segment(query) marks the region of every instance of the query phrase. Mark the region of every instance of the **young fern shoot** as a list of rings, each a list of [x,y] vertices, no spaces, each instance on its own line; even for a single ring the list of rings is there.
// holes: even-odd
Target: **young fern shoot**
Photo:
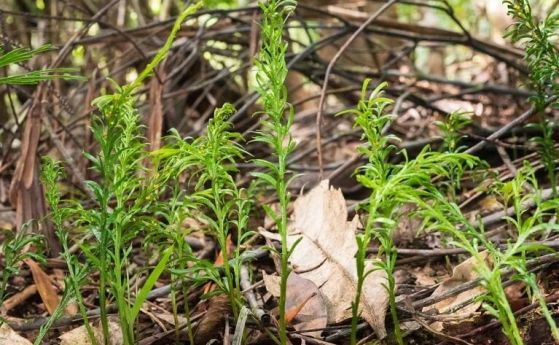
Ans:
[[[197,193],[193,196],[199,204],[207,207],[211,214],[201,216],[208,223],[216,237],[221,250],[224,266],[224,270],[226,279],[224,283],[219,284],[229,297],[234,316],[237,317],[240,298],[240,284],[237,278],[239,272],[232,272],[229,263],[230,256],[228,242],[231,227],[235,218],[246,214],[245,210],[235,213],[235,209],[240,201],[241,193],[237,187],[231,173],[235,171],[235,162],[242,157],[245,152],[236,140],[242,139],[241,134],[230,131],[231,125],[227,118],[236,111],[231,104],[227,103],[222,107],[216,110],[213,117],[209,122],[207,128],[207,134],[196,139],[192,145],[192,159],[199,166],[200,174],[196,175],[197,181],[195,189]],[[246,225],[246,218],[238,219],[240,225]],[[237,228],[238,233],[242,233],[244,229]],[[207,190],[205,186],[210,186]]]
[[[142,234],[161,227],[160,221],[149,213],[150,207],[156,207],[156,196],[160,190],[160,184],[153,182],[142,163],[148,158],[148,154],[133,93],[166,55],[185,18],[196,11],[202,4],[198,3],[189,7],[179,15],[165,44],[146,68],[132,84],[117,88],[116,93],[99,97],[93,102],[100,112],[93,122],[92,129],[93,135],[99,146],[99,153],[85,155],[92,162],[92,167],[99,175],[99,181],[86,181],[87,185],[95,197],[96,206],[84,210],[78,203],[71,207],[73,226],[87,228],[93,236],[93,242],[81,244],[81,248],[89,264],[86,271],[70,272],[71,288],[80,302],[79,286],[82,280],[96,270],[99,274],[99,287],[98,294],[102,332],[105,345],[110,342],[108,315],[107,305],[110,297],[114,298],[117,308],[120,327],[125,345],[135,344],[135,325],[141,307],[149,292],[163,272],[173,252],[173,247],[163,249],[159,261],[148,276],[141,288],[137,292],[131,281],[131,275],[128,270],[132,249],[132,241]],[[46,175],[50,192],[46,193],[53,209],[58,208],[59,195],[54,194],[56,169],[47,165]],[[67,231],[60,220],[60,212],[54,211],[53,215],[60,235]],[[66,245],[64,256],[69,264],[69,268],[76,267],[69,258],[69,251]],[[51,322],[58,315],[52,315]],[[88,328],[90,338],[92,333]]]
[[[558,80],[559,72],[559,51],[556,40],[559,26],[559,10],[555,7],[550,9],[550,13],[539,23],[532,11],[530,0],[504,0],[503,2],[508,8],[508,14],[514,18],[515,22],[509,29],[506,35],[514,42],[522,42],[525,50],[525,60],[528,65],[530,84],[537,92],[531,99],[539,113],[540,120],[538,124],[528,125],[540,130],[542,135],[531,140],[536,143],[542,157],[542,161],[547,171],[554,197],[557,197],[557,178],[556,174],[558,153],[553,139],[554,131],[554,122],[546,118],[544,110],[548,105],[555,108],[559,107],[559,84]]]
[[[262,44],[256,62],[257,71],[256,78],[256,85],[263,107],[263,116],[261,120],[262,130],[257,133],[254,141],[266,144],[271,148],[277,163],[261,159],[254,160],[256,164],[266,172],[256,172],[252,174],[275,190],[279,201],[279,215],[275,214],[270,208],[266,208],[268,215],[274,220],[281,238],[281,273],[279,307],[279,333],[281,344],[287,344],[286,302],[287,278],[289,274],[288,259],[290,252],[287,240],[287,210],[290,197],[288,192],[289,176],[287,169],[287,157],[295,148],[295,143],[292,138],[290,132],[294,117],[293,109],[287,102],[287,92],[284,84],[288,71],[285,59],[287,48],[287,44],[283,39],[284,22],[296,5],[296,1],[284,0],[270,0],[260,4],[263,14],[261,29],[261,38]]]
[[[357,323],[359,315],[359,306],[365,278],[370,271],[366,266],[366,253],[371,240],[376,239],[380,244],[379,256],[384,256],[382,261],[377,262],[376,269],[381,269],[386,272],[386,287],[388,294],[391,317],[394,325],[394,336],[397,343],[404,344],[396,308],[394,271],[397,255],[393,241],[393,232],[400,214],[399,210],[402,205],[409,203],[419,206],[431,193],[437,193],[437,189],[432,180],[435,175],[443,179],[451,179],[456,174],[461,175],[465,166],[472,167],[478,162],[475,157],[466,154],[449,152],[443,153],[430,151],[427,146],[412,160],[408,159],[406,151],[399,151],[403,161],[397,164],[390,163],[389,158],[397,148],[390,142],[398,138],[383,134],[383,128],[392,121],[392,116],[384,112],[393,101],[382,95],[387,83],[381,83],[367,98],[367,88],[369,81],[363,83],[361,98],[356,108],[341,113],[355,115],[355,124],[363,130],[362,138],[367,142],[358,149],[368,159],[368,163],[358,170],[357,181],[372,191],[364,208],[367,212],[364,232],[357,237],[358,247],[356,261],[358,277],[356,297],[352,306],[352,321],[351,344],[357,344]]]
[[[380,268],[387,273],[387,281],[385,287],[389,295],[389,301],[392,317],[395,327],[395,336],[399,344],[403,344],[403,340],[399,326],[399,321],[395,312],[395,294],[394,290],[395,282],[392,275],[396,257],[391,232],[394,222],[388,218],[383,218],[380,213],[380,195],[375,195],[374,184],[381,178],[388,175],[389,164],[387,162],[388,157],[395,147],[388,142],[393,137],[383,135],[382,130],[391,120],[391,116],[385,113],[385,108],[393,102],[389,99],[380,96],[387,83],[380,84],[371,94],[367,100],[366,96],[367,88],[370,80],[366,80],[363,84],[362,91],[362,96],[356,108],[339,114],[355,114],[355,125],[361,128],[363,132],[362,138],[368,142],[359,148],[359,152],[365,155],[370,163],[361,168],[357,176],[357,181],[373,191],[366,207],[368,214],[365,224],[365,231],[357,236],[358,249],[356,254],[357,282],[356,295],[352,305],[351,344],[357,344],[357,323],[359,319],[359,307],[365,279],[367,274],[366,260],[367,256],[366,251],[374,235],[381,243],[382,252],[387,259],[383,262],[379,262]]]
[[[533,168],[526,164],[514,179],[501,185],[501,195],[507,205],[511,205],[515,212],[514,217],[506,217],[507,221],[517,232],[514,240],[506,243],[503,248],[489,240],[482,227],[479,231],[465,218],[456,204],[448,201],[439,193],[431,193],[430,198],[420,201],[420,214],[423,218],[428,230],[434,230],[449,235],[452,239],[450,244],[465,249],[476,261],[476,270],[481,280],[481,285],[485,287],[488,292],[480,296],[486,310],[501,322],[503,332],[511,344],[519,345],[524,343],[514,314],[507,300],[502,279],[504,270],[511,270],[515,273],[511,279],[524,282],[529,295],[539,303],[543,314],[551,329],[553,337],[558,340],[559,332],[537,284],[535,275],[529,271],[526,265],[526,256],[532,251],[539,251],[549,249],[544,246],[528,243],[550,228],[556,230],[559,226],[555,224],[549,224],[542,220],[556,210],[558,201],[554,199],[548,202],[543,202],[538,192],[534,194],[524,194],[525,190],[538,191],[537,181],[533,172]],[[534,201],[536,205],[532,215],[528,216],[522,206],[529,200]],[[480,251],[482,246],[485,252]]]
[[[71,287],[71,294],[65,290],[65,296],[59,304],[58,308],[62,310],[71,296],[76,299],[79,311],[83,319],[89,339],[93,345],[99,345],[91,326],[86,311],[86,307],[80,289],[86,281],[86,278],[91,269],[89,263],[81,264],[69,250],[69,235],[64,225],[64,221],[72,218],[72,214],[76,214],[76,210],[80,209],[77,205],[65,207],[61,207],[61,195],[57,183],[62,173],[61,165],[49,157],[43,157],[43,167],[41,172],[41,176],[45,189],[45,196],[51,210],[50,219],[54,226],[58,238],[62,247],[61,255],[65,261],[68,269],[68,276],[64,285]]]

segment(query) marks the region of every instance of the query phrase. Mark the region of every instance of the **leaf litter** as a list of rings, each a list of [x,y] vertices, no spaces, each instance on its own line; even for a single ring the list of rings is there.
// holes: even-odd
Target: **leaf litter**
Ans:
[[[361,225],[357,215],[351,221],[347,221],[348,213],[344,197],[340,189],[329,187],[329,180],[323,180],[307,194],[300,197],[295,201],[293,219],[289,229],[288,240],[290,247],[296,245],[289,259],[295,273],[300,277],[311,281],[317,286],[326,306],[328,324],[339,323],[351,318],[351,305],[355,298],[357,279],[357,273],[355,261],[355,255],[357,251],[356,232]],[[368,269],[373,270],[365,279],[364,288],[360,303],[361,316],[366,320],[380,338],[384,338],[386,334],[385,323],[385,315],[388,304],[388,293],[385,288],[386,276],[385,271],[375,270],[374,260],[370,260],[368,264]],[[264,235],[276,239],[277,235],[263,232]]]

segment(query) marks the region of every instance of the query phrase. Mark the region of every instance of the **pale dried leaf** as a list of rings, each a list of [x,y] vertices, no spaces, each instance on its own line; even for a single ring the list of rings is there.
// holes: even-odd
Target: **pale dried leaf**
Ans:
[[[414,241],[420,229],[421,229],[422,221],[419,217],[412,215],[417,209],[417,205],[411,203],[407,203],[398,208],[398,221],[393,233],[393,240],[396,245],[408,245]]]
[[[330,188],[328,180],[322,180],[319,185],[296,201],[294,207],[294,221],[290,229],[288,240],[290,246],[300,240],[290,259],[295,271],[302,277],[310,280],[318,287],[324,298],[328,312],[328,323],[338,323],[351,317],[351,304],[355,297],[357,277],[355,257],[357,246],[355,232],[359,225],[359,221],[356,216],[351,222],[347,221],[347,210],[342,192],[338,189]],[[384,271],[376,270],[366,277],[363,292],[360,303],[361,315],[371,326],[380,338],[384,338],[386,334],[384,322],[386,310],[388,303],[388,293],[383,285],[386,281],[386,275]],[[369,269],[373,267],[373,262],[367,264]]]
[[[280,277],[276,275],[266,274],[263,270],[263,278],[264,284],[267,290],[271,295],[275,297],[279,297],[280,295]]]
[[[5,323],[0,326],[0,345],[33,345],[30,341],[23,337],[18,334]]]
[[[421,267],[417,267],[410,271],[414,280],[415,280],[415,285],[422,287],[429,287],[435,285],[440,282],[448,278],[450,276],[445,269],[435,270],[429,262],[425,266]]]
[[[455,267],[452,276],[441,283],[433,293],[433,297],[441,295],[457,286],[479,278],[475,268],[478,264],[476,258],[471,257]],[[439,313],[444,313],[458,305],[474,297],[485,293],[485,288],[478,286],[453,296],[452,296],[433,305],[423,308],[424,312],[434,307]],[[478,310],[482,302],[475,302],[463,307],[458,315],[468,315]],[[488,260],[488,252],[483,252],[479,254],[484,260]]]
[[[484,198],[479,202],[479,206],[484,210],[484,213],[489,213],[501,210],[504,208],[503,204],[499,201],[495,195],[489,195]]]
[[[59,338],[61,340],[60,345],[92,345],[91,339],[89,338],[85,324],[61,335]],[[111,319],[109,319],[108,325],[111,342],[111,345],[123,345],[123,338],[119,324],[119,323]],[[95,338],[99,344],[104,344],[104,339],[101,325],[100,324],[96,325],[92,325],[92,327]]]
[[[46,308],[50,315],[52,315],[57,307],[59,302],[59,298],[50,278],[41,268],[38,264],[31,259],[26,259],[25,262],[29,267],[31,271],[34,281],[40,296]]]

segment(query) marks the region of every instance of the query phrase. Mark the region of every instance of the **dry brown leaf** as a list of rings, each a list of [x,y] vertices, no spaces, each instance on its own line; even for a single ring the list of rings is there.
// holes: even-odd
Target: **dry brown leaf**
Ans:
[[[427,273],[420,271],[415,271],[414,274],[416,282],[416,285],[421,286],[431,286],[436,284],[437,282],[435,278],[431,275]]]
[[[481,214],[484,215],[489,214],[493,212],[499,211],[504,209],[504,207],[502,203],[498,200],[496,196],[492,195],[490,195],[480,200],[479,205],[481,209]]]
[[[478,275],[475,269],[478,263],[475,257],[471,257],[458,265],[454,268],[452,276],[441,283],[433,293],[432,297],[438,296],[458,286],[478,278]],[[443,300],[430,306],[422,308],[424,312],[430,309],[435,308],[440,313],[445,313],[464,302],[469,300],[486,292],[485,288],[481,286],[477,286],[468,290]],[[468,317],[478,310],[481,305],[481,301],[477,301],[469,304],[461,308],[459,312],[456,312],[452,315],[458,317],[462,316]],[[439,321],[430,326],[439,331],[444,327]],[[485,251],[480,253],[481,258],[489,263],[489,254]]]
[[[263,273],[263,281],[265,286],[267,290],[271,295],[275,297],[279,297],[280,295],[280,277],[276,275],[266,274],[265,272],[261,272]]]
[[[0,345],[33,345],[30,341],[23,337],[18,334],[5,323],[0,325]]]
[[[85,325],[83,325],[61,335],[59,338],[61,340],[60,345],[93,345],[88,335],[87,330]],[[111,341],[111,345],[123,345],[123,337],[120,328],[119,323],[111,319],[110,318],[108,324],[109,328],[109,332]],[[92,325],[93,332],[96,339],[99,344],[104,344],[104,338],[101,325],[100,324],[96,325]]]
[[[520,281],[521,282],[516,282],[504,288],[505,294],[511,308],[513,312],[514,312],[530,304],[530,301],[528,297],[525,293],[526,286],[525,283]]]
[[[394,230],[393,235],[393,240],[396,245],[406,245],[411,243],[415,240],[418,233],[421,228],[422,221],[419,217],[412,215],[417,209],[417,205],[411,203],[407,203],[398,208],[398,218],[397,225]]]
[[[317,329],[316,331],[304,332],[304,335],[312,336],[318,339],[323,331],[317,330],[327,327],[327,310],[322,296],[317,286],[311,281],[302,277],[291,271],[287,281],[286,310],[286,320],[298,331]],[[280,277],[275,275],[268,275],[264,273],[263,278],[267,290],[275,297],[279,297],[280,293]]]
[[[295,271],[302,277],[310,280],[319,287],[326,304],[329,323],[338,323],[351,317],[351,304],[355,298],[357,277],[355,257],[357,250],[357,245],[355,233],[359,225],[359,221],[356,216],[351,222],[347,221],[348,214],[344,198],[341,191],[329,186],[329,180],[324,180],[306,195],[298,198],[294,205],[294,221],[291,225],[288,240],[290,246],[300,241],[290,257],[290,261]],[[361,315],[370,325],[381,339],[386,336],[384,320],[388,301],[388,293],[383,285],[386,281],[386,275],[384,271],[376,270],[366,277],[360,303]],[[372,269],[373,263],[368,261],[367,267]]]
[[[30,269],[36,286],[40,296],[49,314],[52,315],[59,303],[59,298],[55,289],[52,284],[50,277],[46,274],[36,262],[31,259],[26,259],[25,262]]]
[[[478,275],[475,268],[478,264],[476,258],[472,257],[454,267],[452,276],[441,283],[437,289],[433,292],[432,296],[438,296],[455,287],[478,278]],[[478,286],[454,296],[452,296],[429,307],[425,307],[424,310],[434,308],[440,313],[443,313],[463,302],[484,293],[485,289],[480,286]],[[469,305],[461,309],[462,313],[470,314],[478,309],[481,303],[480,301]],[[488,253],[484,251],[479,254],[484,260],[488,260]]]
[[[199,322],[194,335],[194,344],[205,344],[209,342],[214,338],[218,338],[227,318],[231,313],[230,303],[228,297],[224,295],[218,295],[210,299],[208,303],[208,308],[206,312]]]

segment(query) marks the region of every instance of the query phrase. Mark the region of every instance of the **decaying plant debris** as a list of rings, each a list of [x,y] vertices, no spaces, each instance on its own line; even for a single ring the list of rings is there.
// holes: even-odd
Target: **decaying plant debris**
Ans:
[[[531,2],[527,0],[483,1],[318,1],[270,0],[239,5],[237,1],[155,2],[93,1],[5,2],[0,9],[0,344],[308,344],[550,344],[559,342],[557,303],[559,299],[557,162],[556,123],[559,92],[559,54],[556,43],[559,23],[555,1]]]

